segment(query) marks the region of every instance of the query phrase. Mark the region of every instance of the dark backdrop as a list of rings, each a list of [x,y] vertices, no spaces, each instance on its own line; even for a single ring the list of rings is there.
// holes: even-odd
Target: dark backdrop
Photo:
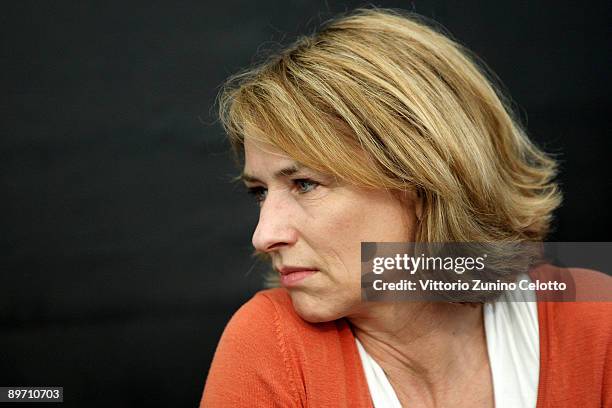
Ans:
[[[363,3],[326,1],[118,2],[84,0],[68,2],[15,2],[0,12],[2,108],[0,155],[1,199],[0,332],[0,385],[52,385],[65,387],[65,406],[195,406],[198,402],[214,349],[225,323],[238,306],[260,288],[260,268],[250,260],[250,236],[256,221],[256,207],[228,179],[236,172],[211,107],[222,79],[249,63],[262,43],[268,48],[311,30],[320,19]],[[378,1],[377,5],[410,9],[441,22],[455,37],[479,54],[502,79],[519,107],[532,137],[548,151],[560,154],[565,197],[551,241],[609,241],[610,140],[608,131],[610,94],[609,65],[610,13],[603,0],[577,5],[573,2],[506,2]]]

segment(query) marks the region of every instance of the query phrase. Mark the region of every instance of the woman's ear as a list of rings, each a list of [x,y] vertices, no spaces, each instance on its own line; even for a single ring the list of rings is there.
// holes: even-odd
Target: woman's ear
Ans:
[[[420,222],[422,218],[423,212],[423,198],[424,194],[422,192],[419,188],[414,188],[416,189],[404,190],[400,193],[400,198],[408,208],[413,208],[416,217],[418,222]]]

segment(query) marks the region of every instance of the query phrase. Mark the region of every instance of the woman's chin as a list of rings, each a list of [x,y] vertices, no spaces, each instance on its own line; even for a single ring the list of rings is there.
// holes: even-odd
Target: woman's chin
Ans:
[[[295,311],[304,320],[311,323],[318,323],[336,320],[344,316],[345,306],[340,302],[330,302],[325,300],[300,291],[289,291]]]

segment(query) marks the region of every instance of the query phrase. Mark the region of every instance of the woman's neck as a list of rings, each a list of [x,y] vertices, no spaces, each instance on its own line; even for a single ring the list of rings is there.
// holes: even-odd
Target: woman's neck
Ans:
[[[404,391],[428,405],[442,399],[454,399],[448,395],[460,390],[469,378],[490,379],[490,373],[484,329],[482,305],[477,306],[445,303],[433,303],[399,302],[397,303],[381,303],[364,305],[360,310],[347,317],[353,328],[354,333],[367,351],[384,370],[392,383],[398,395]],[[401,384],[400,390],[395,386],[394,381]]]

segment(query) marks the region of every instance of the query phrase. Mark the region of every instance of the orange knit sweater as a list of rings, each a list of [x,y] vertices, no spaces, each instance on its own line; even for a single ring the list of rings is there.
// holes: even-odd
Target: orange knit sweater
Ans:
[[[297,315],[285,289],[270,289],[259,292],[236,312],[225,329],[215,354],[205,387],[200,407],[372,407],[372,402],[351,327],[346,319],[316,324],[307,323]],[[554,407],[588,408],[612,407],[612,302],[538,302],[538,310],[540,341],[540,366],[537,408]],[[612,278],[584,270],[573,270],[576,292],[586,287],[608,290],[612,288]],[[543,271],[549,274],[553,268]]]

